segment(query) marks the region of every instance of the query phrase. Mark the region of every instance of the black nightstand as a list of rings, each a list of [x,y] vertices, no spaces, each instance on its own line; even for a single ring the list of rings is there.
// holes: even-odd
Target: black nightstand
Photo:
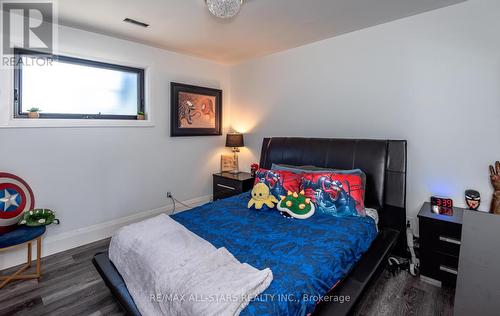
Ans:
[[[213,174],[213,201],[229,197],[249,191],[253,188],[254,180],[250,173],[242,172],[235,174],[229,173],[223,172],[225,173],[219,173]]]
[[[432,212],[430,203],[426,202],[422,207],[418,215],[419,220],[420,244],[420,272],[422,276],[439,281],[444,285],[455,286],[457,278],[459,257],[461,243],[462,229],[462,222],[464,209],[460,208],[453,208],[453,216],[440,215]]]

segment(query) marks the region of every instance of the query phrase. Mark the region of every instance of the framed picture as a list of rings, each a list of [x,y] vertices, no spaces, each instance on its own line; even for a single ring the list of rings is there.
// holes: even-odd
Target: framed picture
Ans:
[[[222,135],[221,125],[222,119],[222,90],[176,83],[172,82],[171,85],[171,137],[186,136],[207,136]]]
[[[235,169],[236,163],[234,155],[221,155],[221,172],[227,172],[234,171]]]

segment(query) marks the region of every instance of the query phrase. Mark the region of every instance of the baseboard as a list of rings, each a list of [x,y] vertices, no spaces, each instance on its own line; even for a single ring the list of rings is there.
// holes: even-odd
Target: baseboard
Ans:
[[[111,237],[115,231],[124,226],[164,213],[171,213],[173,209],[173,205],[171,204],[157,209],[146,211],[109,221],[81,228],[75,230],[44,238],[42,244],[42,257],[44,257],[87,244],[100,240]],[[26,262],[26,249],[21,247],[20,249],[1,253],[0,262],[0,270],[2,270]],[[211,196],[205,196],[187,200],[181,203],[194,207],[207,203],[211,200]],[[187,210],[188,208],[176,202],[176,213]]]
[[[442,286],[442,285],[441,281],[436,280],[432,278],[424,276],[425,275],[420,275],[420,279],[424,282],[440,287]]]

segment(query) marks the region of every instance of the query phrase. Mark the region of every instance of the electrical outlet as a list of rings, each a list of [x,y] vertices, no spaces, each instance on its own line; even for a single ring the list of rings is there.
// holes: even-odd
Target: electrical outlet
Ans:
[[[411,229],[415,230],[416,229],[416,225],[415,218],[411,217],[407,217],[406,219],[406,223],[408,223],[409,221]]]
[[[173,193],[169,191],[168,193],[167,191],[167,198],[173,198]]]

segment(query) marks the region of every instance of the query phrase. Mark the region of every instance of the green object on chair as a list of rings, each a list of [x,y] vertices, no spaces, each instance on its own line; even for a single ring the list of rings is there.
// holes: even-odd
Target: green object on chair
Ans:
[[[55,218],[55,212],[49,209],[34,209],[24,213],[23,216],[19,222],[19,225],[24,225],[32,227],[41,226],[45,226],[49,225],[53,223],[59,224],[61,222]]]

